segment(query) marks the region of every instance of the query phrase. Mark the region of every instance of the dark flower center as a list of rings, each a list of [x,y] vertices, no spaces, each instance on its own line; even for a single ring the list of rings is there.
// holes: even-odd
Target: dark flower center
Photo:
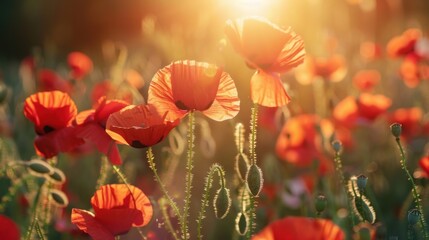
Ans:
[[[52,127],[48,125],[47,125],[43,127],[43,132],[46,134],[50,132],[53,132],[55,129]]]
[[[138,140],[134,140],[130,145],[135,148],[143,148],[147,147],[147,146],[143,144],[139,141]]]

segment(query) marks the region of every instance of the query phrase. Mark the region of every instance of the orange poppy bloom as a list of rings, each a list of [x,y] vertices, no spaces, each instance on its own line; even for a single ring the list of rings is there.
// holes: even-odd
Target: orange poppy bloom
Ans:
[[[216,66],[208,63],[186,60],[174,62],[160,70],[155,74],[149,87],[148,103],[153,105],[162,112],[168,112],[168,118],[173,119],[182,118],[190,111],[195,110],[200,111],[205,115],[210,118],[217,121],[221,121],[233,118],[238,114],[240,106],[240,102],[234,82],[228,74]]]
[[[20,231],[16,223],[12,220],[4,215],[0,215],[0,235],[2,239],[9,240],[20,240]]]
[[[41,69],[38,73],[38,87],[39,91],[54,91],[56,90],[68,93],[72,90],[71,89],[70,83],[60,77],[57,73],[49,69]]]
[[[387,109],[391,106],[392,102],[389,98],[385,96],[380,94],[375,94],[363,93],[358,97],[357,101],[359,116],[367,120],[373,121],[374,120],[379,116],[387,111]]]
[[[320,77],[325,80],[336,82],[343,80],[347,72],[347,68],[345,60],[341,55],[333,55],[327,58],[319,58],[308,56],[306,57],[303,65],[296,70],[295,74],[298,82],[305,85],[312,83],[316,77]]]
[[[429,79],[429,65],[426,64],[417,60],[413,57],[408,57],[404,59],[404,60],[401,64],[399,72],[406,86],[413,88],[417,87],[421,80],[424,79]]]
[[[257,70],[251,80],[251,97],[254,102],[267,107],[274,107],[286,105],[291,100],[283,86],[279,74],[287,71],[297,66],[303,62],[305,54],[303,39],[290,28],[283,29],[264,19],[253,17],[251,18],[244,18],[233,21],[229,20],[226,26],[225,32],[235,50],[244,57],[248,66]]]
[[[277,155],[280,159],[288,162],[300,167],[309,167],[315,160],[319,161],[319,171],[323,174],[330,170],[332,164],[323,153],[322,138],[329,137],[333,134],[333,125],[327,120],[321,120],[315,115],[299,115],[288,120],[284,125],[277,139],[276,146],[276,151]],[[316,130],[318,126],[320,126],[323,136]]]
[[[252,240],[292,240],[296,239],[305,240],[311,240],[315,239],[324,240],[341,240],[345,239],[345,235],[341,228],[336,225],[331,221],[326,219],[317,219],[302,217],[287,217],[282,219],[274,221],[266,227],[259,233],[252,237]]]
[[[93,105],[97,105],[100,98],[106,96],[107,99],[119,99],[131,104],[133,103],[133,96],[131,92],[126,88],[122,88],[118,89],[118,87],[113,84],[108,80],[104,80],[104,81],[98,83],[94,85],[91,94],[91,98]]]
[[[358,72],[357,72],[353,78],[353,83],[356,88],[362,92],[365,92],[373,90],[374,86],[375,86],[380,82],[381,76],[379,72],[375,70],[362,70]]]
[[[359,116],[359,111],[357,102],[355,97],[349,96],[342,100],[335,106],[333,110],[332,115],[336,123],[340,124],[341,126],[350,127],[348,128],[354,127],[356,123]]]
[[[167,112],[162,116],[160,115],[158,110],[152,105],[130,105],[115,113],[111,114],[107,121],[106,127],[106,131],[110,136],[113,139],[121,143],[137,148],[142,148],[152,146],[158,143],[164,139],[172,129],[178,125],[181,119],[177,119],[173,121],[166,119]]]
[[[106,132],[105,129],[106,123],[108,118],[111,114],[116,112],[129,105],[128,103],[118,100],[106,100],[106,97],[101,97],[99,101],[98,107],[95,109],[84,111],[78,114],[75,122],[78,126],[76,135],[81,138],[89,141],[95,144],[98,150],[106,155],[112,164],[117,165],[121,164],[122,162],[118,149],[115,143]]]
[[[398,123],[402,124],[402,131],[401,138],[402,136],[405,140],[409,140],[420,133],[421,129],[421,125],[423,116],[423,113],[421,109],[417,107],[412,107],[414,108],[402,108],[398,109],[391,113],[390,120],[391,123]]]
[[[365,41],[367,42],[362,42],[360,46],[360,53],[363,59],[368,60],[374,60],[380,58],[382,55],[382,49],[380,45],[376,43]]]
[[[93,65],[92,61],[88,56],[83,53],[79,52],[71,52],[68,56],[67,60],[68,64],[71,69],[71,76],[75,79],[81,79],[85,76],[91,71],[92,71]]]
[[[83,144],[83,140],[76,136],[76,129],[70,125],[77,114],[77,109],[74,103],[67,94],[59,91],[52,91],[50,92],[41,92],[31,95],[25,100],[24,107],[24,114],[28,119],[34,123],[36,132],[39,136],[35,140],[34,145],[35,143],[36,152],[40,155],[48,158],[56,155],[60,152],[66,152],[71,150],[77,146]]]
[[[131,185],[119,184],[103,185],[94,195],[91,199],[91,203],[94,213],[80,209],[72,209],[71,221],[81,230],[89,234],[95,240],[114,240],[116,236],[127,233],[133,227],[141,227],[148,224],[152,217],[153,211],[151,203],[147,196],[139,189]]]
[[[400,35],[393,38],[388,42],[387,47],[387,54],[392,57],[404,57],[411,54],[411,55],[415,55],[415,47],[417,40],[421,38],[422,34],[420,30],[412,28],[407,30]]]

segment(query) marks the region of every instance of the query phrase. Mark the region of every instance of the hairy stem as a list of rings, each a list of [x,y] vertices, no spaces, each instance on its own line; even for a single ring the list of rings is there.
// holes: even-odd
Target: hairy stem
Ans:
[[[192,110],[188,115],[188,147],[187,152],[186,171],[186,175],[185,196],[183,212],[182,218],[181,222],[182,222],[181,226],[182,230],[183,239],[187,240],[190,236],[189,237],[188,220],[191,201],[191,193],[193,176],[192,172],[193,166],[193,160],[194,150],[193,152],[194,144],[194,127],[195,129],[194,113]]]

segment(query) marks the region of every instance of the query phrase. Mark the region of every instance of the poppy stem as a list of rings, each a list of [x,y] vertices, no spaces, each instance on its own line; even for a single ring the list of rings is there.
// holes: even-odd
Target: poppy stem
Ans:
[[[33,205],[31,210],[33,217],[33,219],[26,234],[26,236],[25,240],[29,240],[31,239],[33,234],[33,231],[36,227],[36,223],[38,227],[38,216],[37,218],[38,213],[39,203],[40,197],[42,193],[42,189],[45,182],[43,182],[41,186],[39,188],[33,201]],[[41,230],[39,225],[39,230],[36,229],[38,235],[40,235]],[[43,235],[42,233],[42,237],[43,239]]]
[[[164,197],[161,197],[158,202],[160,207],[161,212],[165,222],[166,230],[171,233],[173,237],[175,240],[179,240],[179,237],[178,237],[176,232],[171,223],[169,213],[166,208],[165,205],[170,204],[166,199],[165,195]]]
[[[213,179],[213,175],[216,171],[217,172],[219,177],[219,184],[221,185],[221,189],[225,187],[225,173],[223,169],[219,164],[215,163],[210,168],[207,176],[205,180],[204,189],[200,211],[197,220],[197,239],[201,240],[203,236],[201,230],[202,232],[202,222],[205,217],[206,208],[208,207],[208,201],[210,193],[210,189],[212,188]]]
[[[250,152],[251,164],[249,165],[256,164],[257,158],[256,151],[257,131],[258,111],[258,104],[255,103],[253,107],[251,109],[250,131],[250,140],[249,138],[250,143],[249,152]]]
[[[421,202],[421,198],[416,185],[413,179],[413,177],[408,170],[406,166],[406,161],[405,152],[402,146],[399,136],[398,136],[394,138],[400,151],[400,163],[402,168],[405,172],[410,183],[411,183],[412,187],[412,192],[415,204],[417,209],[420,213],[420,217],[419,219],[424,237],[424,239],[429,239],[429,235],[427,229],[427,225],[424,217],[424,213],[423,208]]]
[[[173,199],[169,194],[164,183],[162,181],[157,171],[156,165],[155,165],[153,152],[151,147],[149,147],[147,151],[147,157],[149,165],[149,168],[153,171],[155,179],[159,184],[162,192],[163,192],[164,196],[167,200],[169,205],[171,206],[173,210],[175,215],[180,219],[182,218],[178,207],[177,206],[176,202]]]
[[[105,183],[108,178],[110,167],[109,161],[106,156],[104,156],[101,158],[100,171],[99,176],[96,183],[96,190],[98,190],[101,186],[105,184]]]
[[[185,202],[183,210],[182,221],[181,219],[182,225],[181,223],[182,236],[184,240],[190,239],[189,238],[188,220],[191,201],[191,192],[193,176],[192,172],[193,166],[193,162],[194,150],[193,152],[194,144],[194,130],[195,126],[194,111],[190,111],[188,115],[188,145],[187,154],[186,171],[186,175],[185,180],[186,178],[185,193]]]

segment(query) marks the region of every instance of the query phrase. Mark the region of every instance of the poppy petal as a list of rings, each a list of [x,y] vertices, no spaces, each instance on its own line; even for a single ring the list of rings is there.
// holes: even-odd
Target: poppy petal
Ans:
[[[291,28],[287,28],[289,29],[285,30],[286,34],[290,35],[290,37],[283,47],[275,62],[268,71],[281,72],[286,72],[292,68],[296,67],[304,62],[306,52],[304,48],[304,43],[300,35],[296,34]]]
[[[58,91],[51,91],[49,92],[41,92],[34,94],[30,96],[25,100],[24,107],[24,115],[31,121],[35,124],[35,129],[38,134],[44,134],[50,131],[58,129],[63,128],[70,125],[77,113],[77,109],[75,104],[68,94]]]
[[[82,126],[78,127],[76,131],[76,136],[83,139],[87,140],[96,145],[98,151],[104,153],[113,165],[118,165],[122,164],[122,162],[120,154],[116,144],[108,134],[106,133],[104,128],[97,123],[89,123]]]
[[[140,189],[135,187],[131,185],[121,184],[110,184],[101,187],[94,195],[91,199],[91,203],[93,207],[97,217],[98,217],[100,212],[115,209],[120,209],[120,208],[137,211],[137,215],[135,215],[134,211],[130,212],[117,212],[117,214],[125,214],[124,218],[127,214],[131,214],[134,217],[129,217],[133,226],[144,226],[148,224],[151,219],[153,215],[153,209],[150,201],[146,195]],[[106,218],[112,218],[107,215]]]
[[[86,55],[84,53],[78,52],[71,52],[68,56],[67,60],[70,68],[71,68],[71,74],[73,78],[78,79],[82,78],[86,75],[92,70],[93,66],[92,60]]]
[[[210,108],[202,112],[206,115],[206,116],[214,120],[218,121],[222,121],[230,119],[236,116],[240,109],[240,99],[239,101],[237,90],[233,80],[228,74],[224,72],[221,77],[218,90],[216,95],[215,100]]]
[[[68,152],[81,145],[84,143],[83,139],[76,136],[76,129],[73,127],[68,127],[58,130],[54,131],[44,135],[36,137],[34,144],[37,154],[46,158],[50,158],[57,155],[61,152]]]
[[[251,83],[251,95],[252,101],[266,107],[278,107],[286,105],[290,102],[290,98],[286,92],[280,78],[277,74],[273,73],[267,73],[263,71],[258,71],[252,76]]]
[[[19,240],[20,238],[20,232],[18,227],[16,223],[11,219],[3,215],[0,215],[0,237],[1,235],[2,239],[9,240]]]
[[[135,106],[131,105],[111,115],[108,120],[106,126],[106,131],[112,139],[124,144],[139,148],[151,146],[163,140],[173,128],[179,124],[180,120],[170,121],[166,120],[164,116],[160,116],[158,110],[152,105],[141,105]],[[163,114],[167,116],[167,113]]]
[[[72,211],[71,218],[71,222],[76,225],[79,229],[90,235],[94,240],[114,240],[115,238],[113,234],[104,226],[96,220],[93,213],[80,209],[73,208]]]
[[[95,112],[94,116],[94,120],[99,123],[103,126],[105,126],[108,118],[111,114],[120,110],[129,105],[127,102],[120,100],[106,100],[106,97],[103,97],[99,99],[99,104]]]
[[[90,110],[83,111],[78,113],[75,118],[74,123],[74,124],[79,125],[81,125],[85,123],[94,121],[94,115],[95,111],[94,109],[90,109]]]

